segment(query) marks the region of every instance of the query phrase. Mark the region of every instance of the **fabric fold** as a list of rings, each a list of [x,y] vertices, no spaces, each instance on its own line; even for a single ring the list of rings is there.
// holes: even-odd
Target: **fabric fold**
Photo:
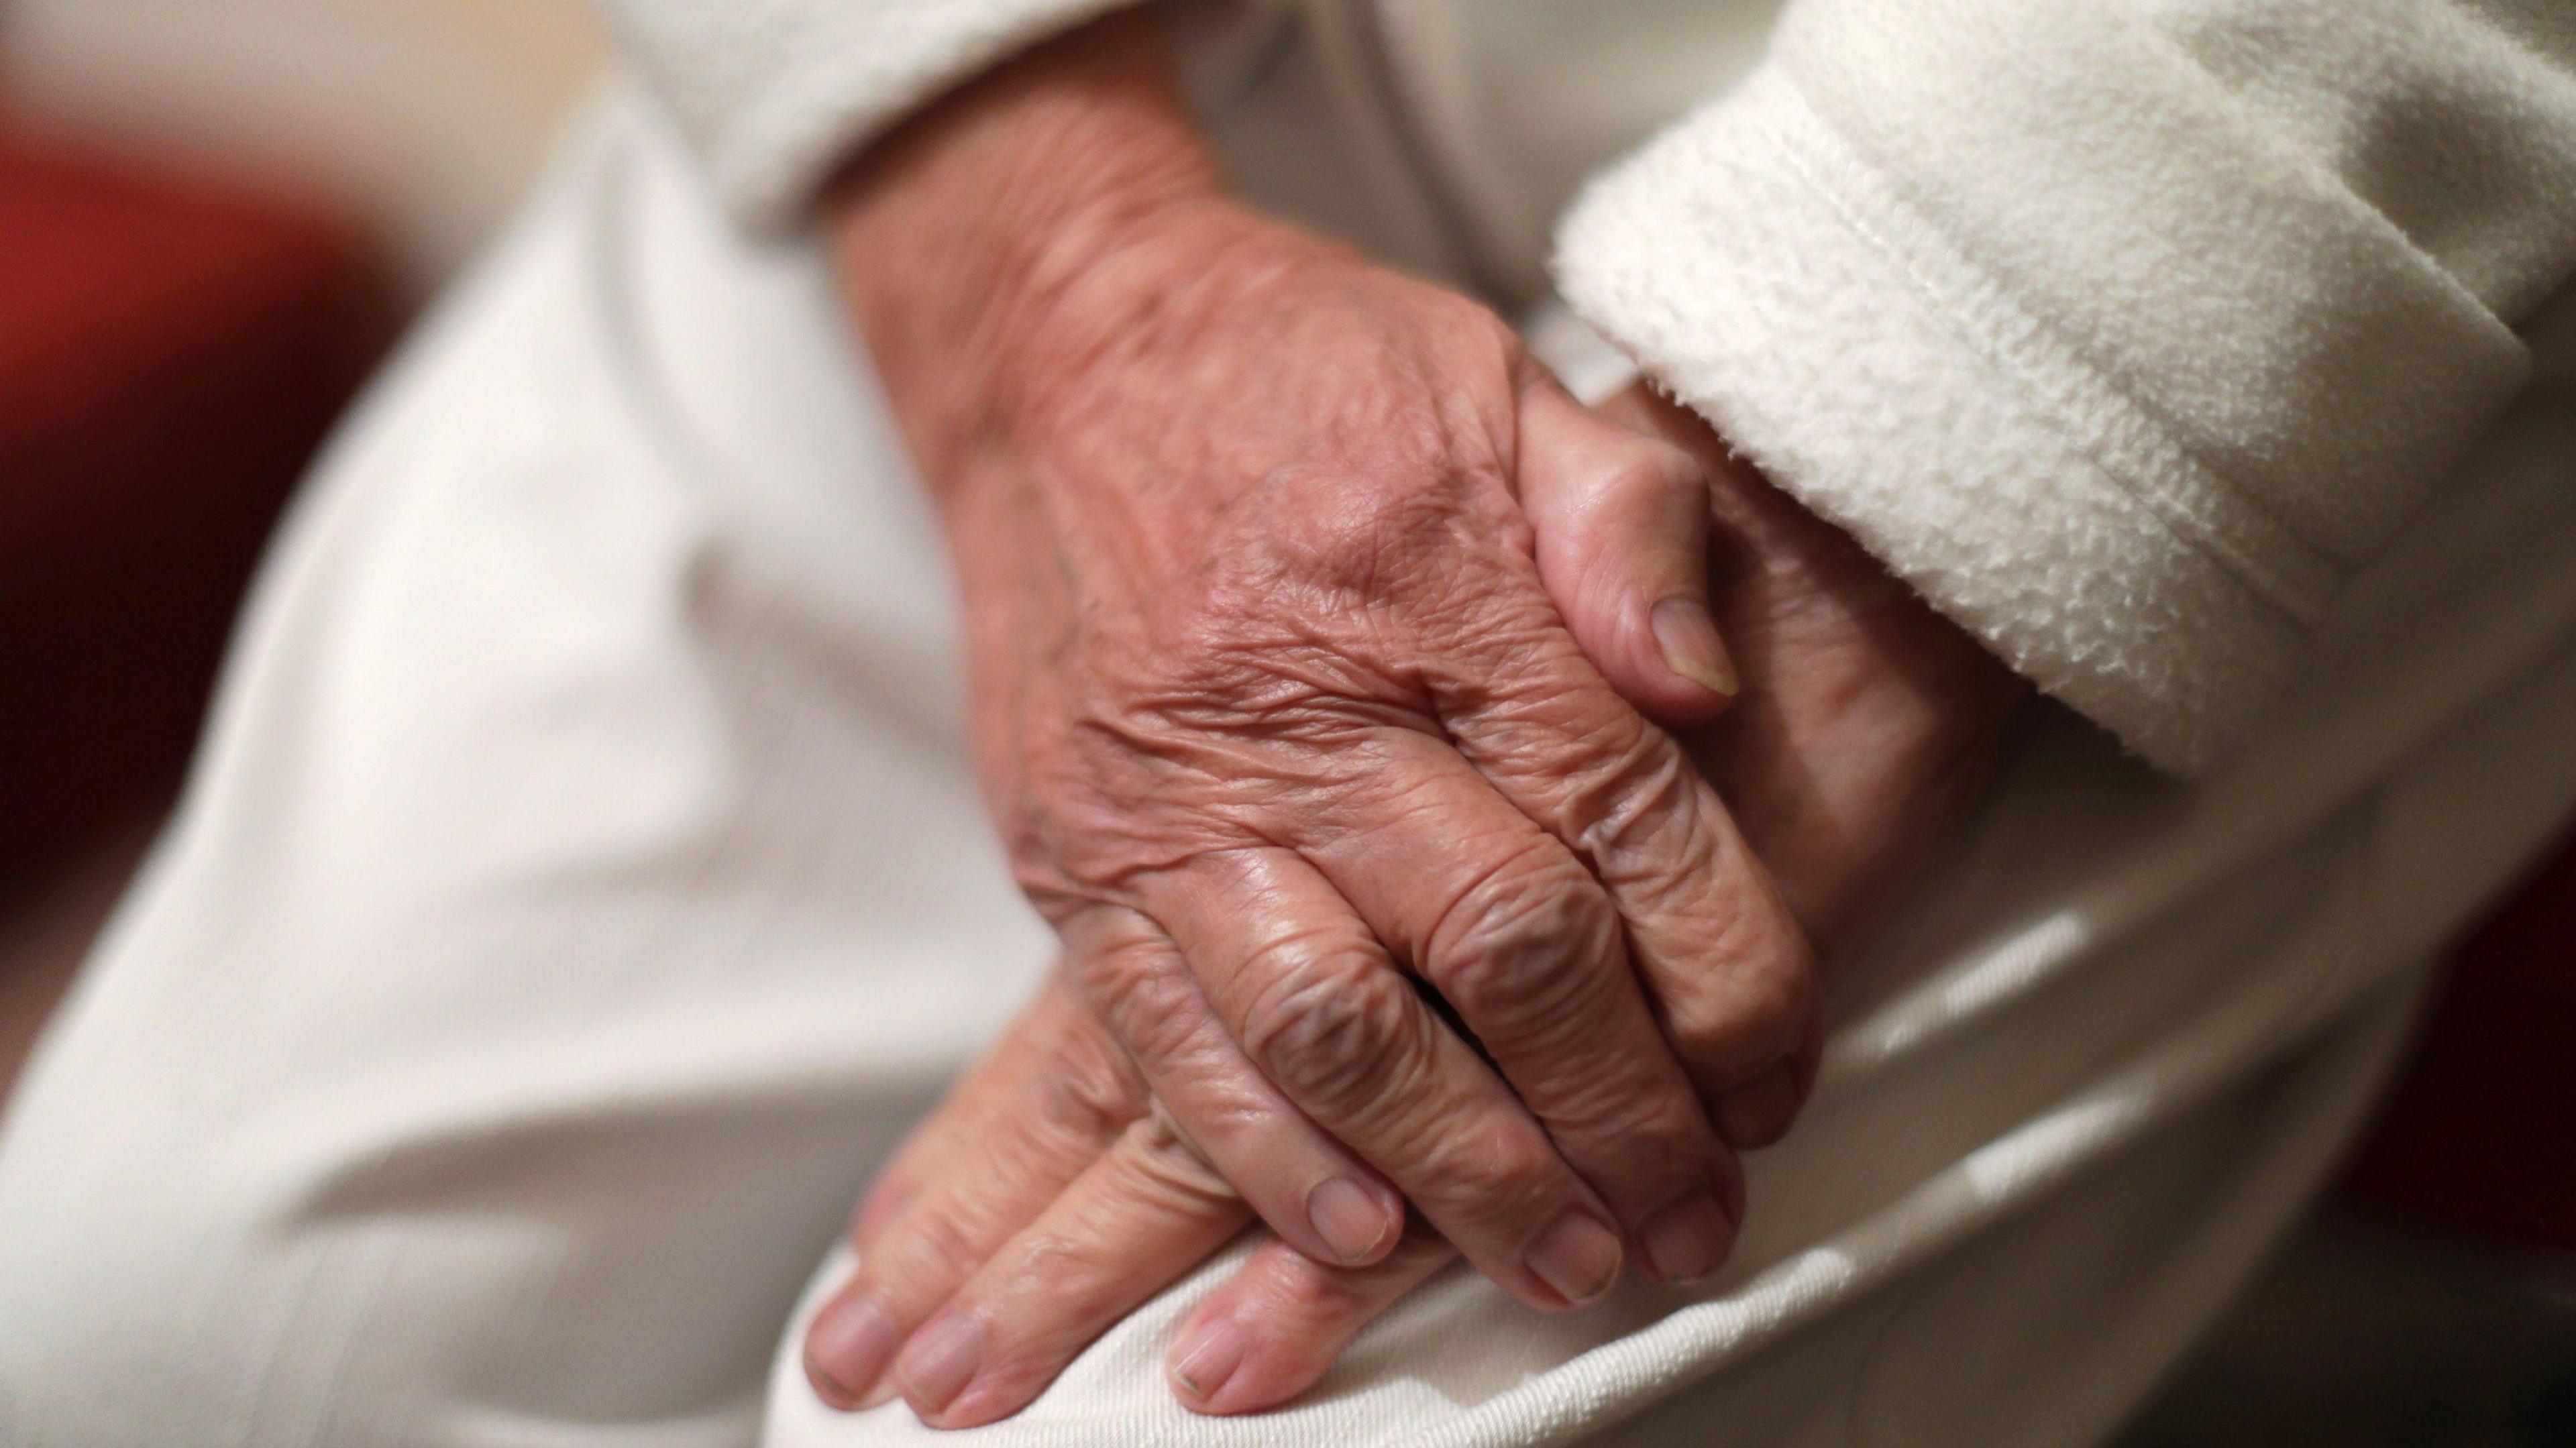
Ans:
[[[747,3],[743,0],[601,0],[604,7],[695,147],[733,218],[757,232],[780,232],[796,225],[833,169],[909,111],[1009,55],[1132,0],[788,0],[784,3]]]
[[[1561,229],[1557,279],[1570,304],[1800,501],[1843,528],[2015,668],[2169,772],[2202,770],[2278,690],[2303,631],[2337,583],[2335,566],[2223,485],[2028,319],[1845,149],[1778,70],[1771,68],[1606,175],[1577,203]]]

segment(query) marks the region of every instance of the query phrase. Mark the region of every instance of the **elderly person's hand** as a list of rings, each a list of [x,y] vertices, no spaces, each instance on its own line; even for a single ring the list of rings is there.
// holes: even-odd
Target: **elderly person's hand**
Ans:
[[[937,1354],[909,1352],[870,1402],[902,1392],[929,1423],[955,1427],[1006,1415],[1032,1399],[1092,1338],[1231,1239],[1252,1215],[1223,1179],[1187,1148],[1098,1026],[1057,991],[1042,999],[912,1140],[881,1180],[852,1232],[866,1278],[909,1301],[946,1300],[924,1343],[945,1323],[982,1322],[996,1332],[970,1393],[938,1378]],[[1749,838],[1821,941],[1845,936],[1972,798],[2023,685],[1860,550],[1738,463],[1697,419],[1636,390],[1604,411],[1692,450],[1711,471],[1717,613],[1746,676],[1743,699],[1695,742],[1702,765],[1738,806]],[[1360,1266],[1325,1263],[1271,1240],[1185,1322],[1169,1354],[1176,1392],[1202,1412],[1244,1412],[1279,1405],[1311,1386],[1361,1327],[1455,1255],[1438,1233],[1417,1220],[1388,1257]],[[1639,567],[1619,534],[1576,529],[1563,540],[1567,580]],[[1532,498],[1533,512],[1549,527],[1558,499]]]
[[[1562,1309],[1606,1292],[1631,1244],[1661,1276],[1696,1277],[1723,1261],[1741,1207],[1735,1147],[1776,1136],[1803,1097],[1817,1038],[1809,952],[1786,906],[1681,748],[1622,698],[1558,614],[1516,485],[1566,499],[1572,516],[1699,513],[1702,478],[1687,452],[1603,422],[1572,403],[1487,309],[1248,210],[1225,197],[1141,25],[1114,20],[996,72],[873,148],[834,198],[834,243],[851,304],[952,541],[963,596],[979,766],[1021,882],[1062,936],[1067,980],[1167,1115],[1163,1143],[1202,1157],[1283,1237],[1318,1260],[1364,1265],[1393,1249],[1408,1201],[1481,1269],[1529,1304]],[[915,1337],[947,1292],[868,1275],[834,1308],[812,1356],[844,1398],[864,1392],[904,1341],[924,1397],[990,1407],[1021,1350],[1008,1324],[954,1315]],[[1690,532],[1599,598],[1591,641],[1629,688],[1669,715],[1714,714],[1728,678]],[[1444,1023],[1416,979],[1458,1013],[1474,1045]],[[1561,461],[1549,478],[1527,477],[1523,455]]]

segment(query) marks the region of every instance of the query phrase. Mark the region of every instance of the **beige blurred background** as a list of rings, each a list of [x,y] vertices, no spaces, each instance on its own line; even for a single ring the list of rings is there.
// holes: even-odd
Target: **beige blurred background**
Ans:
[[[604,46],[585,0],[8,0],[0,5],[0,81],[22,123],[157,157],[195,160],[298,191],[322,186],[377,227],[406,286],[423,292],[458,266],[508,213],[546,157],[546,141],[563,107],[576,101],[603,58]]]
[[[363,289],[382,315],[296,344],[340,350],[358,368],[505,223],[546,162],[552,135],[598,74],[607,50],[586,0],[0,0],[0,152],[78,168],[83,196],[130,199],[125,184],[212,194],[262,225],[320,220],[346,247],[324,275],[310,254],[277,264],[302,269],[290,286]],[[183,602],[197,613],[226,613],[267,516],[300,471],[309,436],[245,461],[189,466],[238,440],[219,436],[167,450],[152,477],[110,476],[96,434],[167,431],[188,422],[179,355],[123,333],[96,339],[126,370],[151,374],[85,397],[74,436],[0,428],[0,469],[10,470],[15,507],[0,508],[0,564],[20,572],[31,558],[68,558],[111,582],[143,535],[200,529],[208,513],[164,508],[162,500],[235,494],[205,505],[238,522],[237,537],[198,548],[211,580]],[[159,822],[178,761],[175,755],[100,786],[42,860],[0,851],[0,1097]],[[0,663],[22,689],[99,688],[95,670],[66,685],[47,671],[98,626],[96,597],[60,580],[13,589],[0,606]],[[10,779],[50,773],[79,746],[65,728],[0,717],[0,750],[24,751]],[[30,533],[53,497],[109,498],[107,521],[70,540]],[[0,281],[0,330],[24,325],[11,306],[101,282],[49,274],[38,266]],[[199,694],[194,680],[172,689],[143,687],[183,744]],[[317,389],[308,375],[277,380],[282,407],[335,405],[355,373]],[[29,192],[0,196],[0,247],[8,226],[67,215]],[[158,261],[126,235],[105,250],[127,268],[185,268],[185,254]],[[113,683],[168,667],[168,659],[141,658],[106,670]],[[98,315],[113,319],[134,288],[108,279]],[[127,622],[150,634],[190,621],[139,611]],[[219,632],[204,629],[204,656],[182,660],[191,673],[210,673]],[[185,345],[234,346],[235,335],[186,333]],[[61,646],[31,664],[29,638]],[[37,368],[95,359],[38,356]],[[36,345],[83,347],[79,336]],[[0,788],[0,812],[21,806]]]
[[[60,142],[101,174],[170,172],[259,209],[279,197],[355,223],[345,272],[312,272],[314,286],[379,283],[396,294],[383,327],[359,332],[363,361],[507,220],[545,163],[554,131],[606,62],[607,47],[585,0],[0,0],[0,159],[10,132]],[[2568,1095],[2479,1074],[2504,1057],[2475,1023],[2513,1017],[2523,998],[2486,989],[2469,968],[2437,1009],[2413,1097],[2402,1094],[2338,1206],[2302,1235],[2121,1441],[2119,1448],[2576,1446],[2576,1257],[2482,1230],[2476,1211],[2427,1200],[2477,1164],[2453,1152],[2462,1118],[2550,1136]],[[21,503],[117,493],[121,507],[71,543],[11,537],[25,522],[0,506],[0,583],[14,582],[29,560],[89,564],[87,582],[119,584],[143,541],[205,531],[169,501],[240,489],[245,539],[191,605],[221,626],[270,508],[290,490],[318,428],[258,457],[258,487],[197,467],[242,419],[190,397],[203,355],[153,352],[152,337],[101,337],[153,367],[89,400],[90,431],[0,451],[0,470]],[[156,828],[180,763],[175,748],[48,843],[41,865],[0,859],[0,1097]],[[2464,960],[2562,960],[2576,927],[2576,839],[2558,865],[2498,914]],[[82,569],[59,567],[56,591],[0,590],[0,686],[53,687],[24,657],[31,639],[76,654],[87,642],[63,616]],[[108,476],[109,443],[178,418],[212,441],[163,450],[157,472]],[[197,698],[136,687],[169,711],[183,747]],[[123,619],[129,635],[168,634],[168,604]],[[61,300],[40,268],[20,268],[19,299]],[[42,374],[60,371],[69,343],[19,360]],[[135,250],[145,281],[167,281],[173,263]],[[200,327],[179,340],[230,349],[234,334]],[[9,762],[11,708],[0,687],[0,766]],[[81,740],[66,727],[49,743],[75,761]],[[210,673],[220,634],[208,631],[198,668]],[[106,617],[114,588],[91,587],[91,608]],[[16,325],[0,285],[0,341]],[[251,379],[266,406],[286,389]],[[326,388],[309,401],[332,408],[346,395]],[[20,806],[0,788],[0,824]],[[148,677],[161,663],[143,658],[127,674]]]

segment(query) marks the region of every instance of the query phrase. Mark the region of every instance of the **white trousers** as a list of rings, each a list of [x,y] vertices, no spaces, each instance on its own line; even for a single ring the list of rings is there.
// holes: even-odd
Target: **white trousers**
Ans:
[[[950,600],[931,523],[814,255],[732,236],[646,106],[608,103],[510,239],[422,330],[332,449],[267,565],[183,808],[33,1064],[0,1141],[0,1441],[23,1448],[844,1446],[928,1440],[904,1410],[829,1415],[804,1393],[791,1317],[871,1171],[1047,967],[1050,941],[1005,878],[965,765]],[[1158,1357],[1204,1272],[1113,1331],[1029,1412],[974,1438],[1004,1444],[2074,1444],[2101,1434],[2186,1344],[2314,1188],[2399,1042],[2422,959],[2576,799],[2576,570],[2547,546],[2576,532],[2561,476],[2576,432],[2562,408],[2524,418],[2490,475],[2327,641],[2301,703],[2239,769],[2190,791],[2153,779],[2070,715],[2044,712],[2018,742],[1991,804],[1872,947],[1835,964],[1827,1076],[1797,1135],[1753,1164],[1749,1231],[1727,1275],[1690,1294],[1636,1283],[1591,1312],[1541,1318],[1456,1270],[1400,1306],[1303,1406],[1255,1419],[1195,1420],[1169,1399]]]

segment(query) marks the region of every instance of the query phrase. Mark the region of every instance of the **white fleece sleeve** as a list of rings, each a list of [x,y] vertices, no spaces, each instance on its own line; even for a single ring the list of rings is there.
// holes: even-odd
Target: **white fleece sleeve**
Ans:
[[[730,211],[754,229],[778,229],[796,222],[832,168],[909,110],[1019,49],[1132,0],[600,0],[611,21],[692,138]]]
[[[1568,301],[1794,495],[1841,525],[2019,670],[2165,769],[2191,774],[2221,755],[2282,683],[2307,623],[2521,387],[2529,361],[2513,326],[2576,273],[2576,0],[1795,0],[1755,75],[1597,179],[1562,223],[1556,269]]]

